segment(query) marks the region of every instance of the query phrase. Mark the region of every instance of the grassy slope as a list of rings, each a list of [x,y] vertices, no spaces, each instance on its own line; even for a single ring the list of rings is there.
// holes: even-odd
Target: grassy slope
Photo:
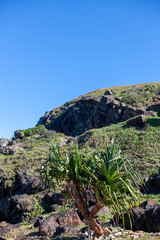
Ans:
[[[141,131],[137,128],[133,127],[127,128],[125,122],[98,129],[93,129],[89,131],[93,133],[86,143],[83,144],[82,151],[91,151],[95,149],[99,150],[104,148],[104,144],[114,138],[116,142],[121,144],[122,148],[122,154],[128,158],[133,164],[135,169],[145,177],[147,177],[152,173],[156,172],[160,164],[160,116],[159,112],[160,104],[160,83],[156,83],[152,84],[141,84],[134,86],[127,86],[113,87],[111,88],[116,96],[121,97],[124,102],[128,102],[132,105],[145,108],[152,105],[158,106],[156,109],[156,117],[152,117],[148,118],[149,125],[145,131]],[[25,169],[31,173],[41,165],[48,157],[51,144],[58,143],[62,145],[64,150],[69,150],[71,146],[77,143],[79,138],[83,138],[86,133],[85,133],[78,137],[73,139],[69,144],[65,144],[68,137],[61,133],[54,134],[49,136],[43,126],[39,126],[34,128],[21,131],[26,135],[22,140],[16,140],[25,148],[16,154],[6,156],[0,153],[0,158],[1,168],[4,169],[8,179],[7,186],[11,185],[14,178],[14,171],[18,169]],[[41,204],[41,200],[39,200],[40,194],[29,196],[35,200],[35,208],[31,216],[37,216],[45,213],[45,210]],[[107,89],[102,89],[87,94],[87,96],[98,96],[103,94]],[[150,195],[146,198],[150,197],[159,202],[159,195]]]
[[[158,167],[160,163],[160,125],[159,110],[157,107],[156,111],[157,117],[148,119],[149,125],[146,131],[140,131],[133,127],[127,128],[125,122],[98,129],[89,130],[94,133],[87,143],[83,146],[84,150],[93,150],[94,147],[98,149],[103,148],[104,143],[114,137],[116,141],[122,143],[122,154],[126,155],[133,163],[137,170],[145,174],[150,172]],[[8,170],[13,170],[19,168],[36,169],[47,158],[49,153],[50,145],[58,142],[63,145],[65,145],[65,139],[69,138],[60,133],[55,134],[52,136],[48,136],[44,127],[43,126],[39,126],[31,129],[23,130],[26,136],[21,140],[16,139],[25,149],[21,151],[15,155],[7,156],[0,154],[1,168]],[[156,105],[156,107],[159,102],[159,109],[160,107],[160,82],[149,84],[142,84],[127,86],[114,87],[110,88],[114,91],[115,96],[122,97],[122,101],[130,103],[132,105],[145,108],[152,105]],[[103,94],[107,89],[102,89],[86,94],[86,96],[97,96]],[[66,148],[70,148],[67,145]],[[71,101],[74,102],[75,100]]]

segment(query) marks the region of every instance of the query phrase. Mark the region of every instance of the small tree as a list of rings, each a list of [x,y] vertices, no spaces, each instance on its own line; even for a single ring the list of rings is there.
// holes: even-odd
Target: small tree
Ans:
[[[129,162],[126,158],[122,158],[120,154],[120,148],[112,141],[110,145],[106,147],[105,151],[97,152],[93,152],[89,154],[85,154],[80,152],[76,146],[70,153],[63,155],[62,154],[59,146],[53,147],[52,152],[44,165],[43,163],[41,170],[40,169],[42,179],[51,186],[55,187],[55,185],[65,181],[71,196],[76,202],[78,207],[89,226],[99,235],[103,235],[103,229],[94,219],[95,214],[104,206],[112,206],[117,217],[117,218],[121,213],[124,225],[124,211],[128,214],[131,224],[131,220],[129,210],[132,204],[138,205],[141,195],[135,180],[139,176],[133,169]],[[92,191],[96,197],[96,204],[91,211],[88,210],[87,205],[87,192],[88,188]],[[108,228],[108,233],[112,233],[109,230]]]

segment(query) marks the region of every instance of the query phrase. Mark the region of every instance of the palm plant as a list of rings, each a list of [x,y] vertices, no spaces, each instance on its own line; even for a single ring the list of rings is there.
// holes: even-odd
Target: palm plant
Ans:
[[[123,210],[127,213],[131,222],[130,214],[128,209],[130,208],[132,204],[139,205],[140,195],[135,179],[139,177],[135,172],[127,159],[120,156],[120,148],[112,141],[110,145],[106,147],[105,151],[99,152],[95,152],[88,154],[84,154],[79,151],[77,146],[68,154],[62,155],[59,146],[53,146],[52,153],[47,161],[40,170],[42,179],[49,184],[55,186],[55,184],[65,181],[71,195],[76,201],[78,207],[89,226],[99,235],[103,235],[103,229],[94,219],[95,214],[104,206],[112,206],[118,218],[121,213],[124,224],[124,217]],[[90,212],[87,207],[87,189],[90,189],[96,197],[97,202],[93,209]],[[109,229],[107,233],[110,233]]]

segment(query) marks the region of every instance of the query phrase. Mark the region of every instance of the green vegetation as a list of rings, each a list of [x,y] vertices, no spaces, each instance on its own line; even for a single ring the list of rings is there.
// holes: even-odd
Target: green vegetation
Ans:
[[[132,106],[154,110],[156,117],[148,117],[147,121],[149,124],[144,132],[139,127],[127,127],[126,122],[124,122],[97,129],[92,129],[75,138],[66,136],[62,133],[51,133],[42,125],[20,131],[22,135],[22,139],[14,139],[23,149],[18,152],[14,155],[5,155],[0,152],[0,157],[1,169],[3,169],[5,173],[5,180],[4,187],[8,192],[12,187],[12,185],[15,180],[15,174],[17,170],[22,169],[26,170],[28,173],[32,174],[34,170],[38,169],[45,163],[48,158],[52,145],[59,144],[61,148],[62,157],[69,152],[73,153],[74,146],[78,144],[78,139],[83,138],[85,134],[92,133],[83,144],[79,142],[79,147],[81,147],[80,156],[90,157],[89,153],[97,151],[98,153],[103,152],[106,146],[106,142],[109,143],[113,138],[116,144],[120,144],[122,158],[128,158],[135,170],[145,179],[152,174],[152,176],[156,175],[160,164],[160,83],[155,83],[153,84],[140,84],[132,86],[123,86],[100,89],[86,94],[86,96],[95,96],[103,95],[106,90],[109,89],[114,91],[114,96],[121,98],[123,102],[130,104]],[[23,223],[25,225],[29,223],[29,218],[43,214],[47,216],[52,213],[48,212],[50,206],[44,204],[37,194],[30,196],[33,201],[33,212],[29,214]],[[81,95],[80,97],[65,104],[65,106],[59,107],[55,112],[55,117],[61,117],[68,107],[76,103],[74,102],[82,97]],[[154,200],[155,202],[160,203],[159,194],[144,194],[144,200],[150,198]],[[105,217],[99,217],[99,220],[107,220],[112,214],[108,213]],[[76,130],[81,130],[81,126],[77,123]],[[89,171],[94,173],[94,169],[92,167]],[[65,210],[64,206],[58,211]],[[94,164],[95,168],[97,167],[95,162]],[[84,171],[84,167],[80,171]]]
[[[121,157],[120,152],[121,152],[119,146],[116,146],[112,140],[111,145],[106,147],[104,151],[95,151],[86,155],[79,151],[77,147],[63,156],[59,146],[53,146],[52,153],[46,163],[42,165],[40,172],[42,178],[44,182],[54,187],[58,184],[60,184],[65,181],[71,197],[75,199],[78,206],[87,223],[98,235],[102,235],[103,231],[101,227],[94,219],[94,215],[104,206],[111,206],[116,214],[116,216],[122,215],[123,223],[124,225],[124,215],[123,210],[127,213],[131,222],[130,214],[128,209],[133,205],[139,206],[141,197],[135,178],[141,181],[139,175],[135,172],[127,159]],[[93,193],[97,200],[97,203],[91,211],[90,213],[87,207],[87,192],[88,188]]]
[[[31,128],[24,130],[20,130],[20,134],[21,133],[23,137],[27,137],[32,136],[36,134],[43,135],[46,133],[46,129],[44,125],[39,125],[33,128]]]

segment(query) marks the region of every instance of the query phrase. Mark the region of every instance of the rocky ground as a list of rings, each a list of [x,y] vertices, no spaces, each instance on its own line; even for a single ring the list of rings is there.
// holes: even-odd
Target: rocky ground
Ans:
[[[63,106],[46,113],[39,121],[37,127],[31,129],[15,131],[13,139],[11,140],[4,138],[0,139],[0,239],[64,239],[68,240],[75,239],[119,239],[123,238],[132,239],[160,239],[159,233],[160,231],[160,206],[156,203],[160,203],[159,199],[160,175],[157,170],[160,166],[160,84],[147,84],[99,90],[93,92],[67,103]],[[78,144],[82,151],[92,151],[95,149],[103,149],[105,142],[110,140],[113,136],[117,142],[123,142],[122,153],[130,159],[136,170],[143,174],[148,189],[144,191],[144,201],[151,196],[157,202],[149,201],[138,209],[133,209],[133,214],[135,221],[133,227],[134,232],[114,227],[110,222],[109,226],[113,234],[99,237],[87,228],[83,220],[74,210],[70,202],[64,207],[65,200],[61,186],[57,192],[47,190],[39,177],[39,173],[35,172],[45,162],[49,155],[51,143],[58,143],[62,148],[64,152],[69,150],[73,145]],[[103,212],[98,218],[104,227],[108,226],[108,223],[111,216]],[[95,202],[90,200],[91,206]]]

